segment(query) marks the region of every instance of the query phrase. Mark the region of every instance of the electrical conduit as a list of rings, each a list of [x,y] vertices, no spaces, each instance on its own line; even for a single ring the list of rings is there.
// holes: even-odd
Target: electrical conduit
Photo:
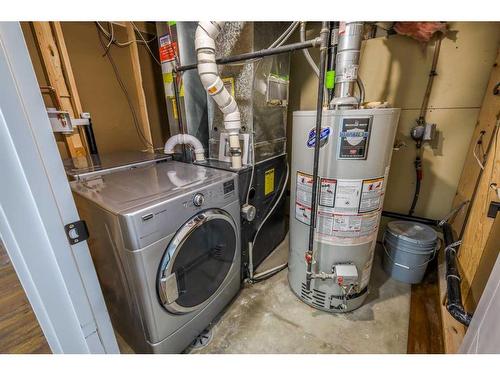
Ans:
[[[229,136],[229,143],[231,159],[231,168],[238,169],[242,167],[241,154],[241,150],[239,138],[239,133],[241,125],[241,118],[239,110],[235,100],[229,93],[219,76],[215,55],[215,40],[223,27],[225,22],[213,22],[206,21],[199,22],[195,35],[195,47],[197,55],[197,65],[199,76],[204,87],[217,104],[223,113],[225,128]]]

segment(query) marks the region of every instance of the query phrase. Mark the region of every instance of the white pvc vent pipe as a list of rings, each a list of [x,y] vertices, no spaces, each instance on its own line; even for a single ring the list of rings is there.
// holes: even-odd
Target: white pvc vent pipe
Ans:
[[[194,150],[195,156],[196,161],[205,161],[204,150],[202,143],[195,137],[191,135],[187,134],[178,134],[169,138],[165,144],[164,151],[165,154],[174,154],[174,147],[179,144],[188,144],[192,146]]]
[[[200,79],[204,87],[217,104],[223,114],[225,128],[228,133],[231,161],[231,167],[238,170],[242,165],[239,135],[241,124],[241,118],[239,110],[235,100],[224,86],[223,82],[219,76],[215,54],[215,40],[223,27],[225,22],[204,21],[199,23],[195,35],[195,47],[197,54],[197,66]]]

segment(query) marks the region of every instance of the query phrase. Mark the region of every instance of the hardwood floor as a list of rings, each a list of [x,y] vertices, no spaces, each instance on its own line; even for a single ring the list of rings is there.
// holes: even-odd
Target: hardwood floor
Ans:
[[[24,291],[12,266],[9,258],[0,241],[0,354],[12,354],[51,353],[50,349],[40,327],[31,307],[27,299]]]
[[[429,265],[423,281],[419,284],[412,285],[410,308],[410,315],[407,352],[410,354],[437,354],[444,353],[444,345],[442,331],[441,315],[437,267],[437,256]]]

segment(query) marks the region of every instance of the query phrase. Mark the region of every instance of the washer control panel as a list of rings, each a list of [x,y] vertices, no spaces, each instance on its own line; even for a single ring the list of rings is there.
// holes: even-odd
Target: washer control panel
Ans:
[[[208,185],[201,187],[195,190],[188,191],[164,202],[160,202],[139,210],[130,215],[123,215],[121,219],[129,224],[123,223],[134,230],[126,232],[125,242],[127,249],[132,250],[142,248],[171,234],[176,232],[183,223],[197,213],[205,209],[212,208],[220,208],[224,209],[233,203],[239,206],[237,190],[237,175],[233,175],[221,181],[215,181]]]

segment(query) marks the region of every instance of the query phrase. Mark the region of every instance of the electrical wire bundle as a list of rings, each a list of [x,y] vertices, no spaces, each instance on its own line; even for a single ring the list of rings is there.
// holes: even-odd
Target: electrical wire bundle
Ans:
[[[132,117],[134,126],[140,141],[148,148],[154,149],[154,145],[146,138],[139,124],[138,117],[127,89],[122,79],[116,64],[112,56],[110,47],[114,44],[119,47],[126,47],[135,42],[140,44],[144,44],[151,55],[156,62],[161,65],[154,55],[148,44],[156,39],[156,36],[150,40],[146,40],[135,24],[132,22],[135,31],[142,39],[123,42],[119,42],[115,39],[113,23],[109,22],[109,31],[104,28],[99,22],[95,23],[97,28],[99,41],[104,50],[103,58],[105,55],[111,64],[114,74],[127,101]],[[109,39],[106,43],[103,39],[103,35]]]

